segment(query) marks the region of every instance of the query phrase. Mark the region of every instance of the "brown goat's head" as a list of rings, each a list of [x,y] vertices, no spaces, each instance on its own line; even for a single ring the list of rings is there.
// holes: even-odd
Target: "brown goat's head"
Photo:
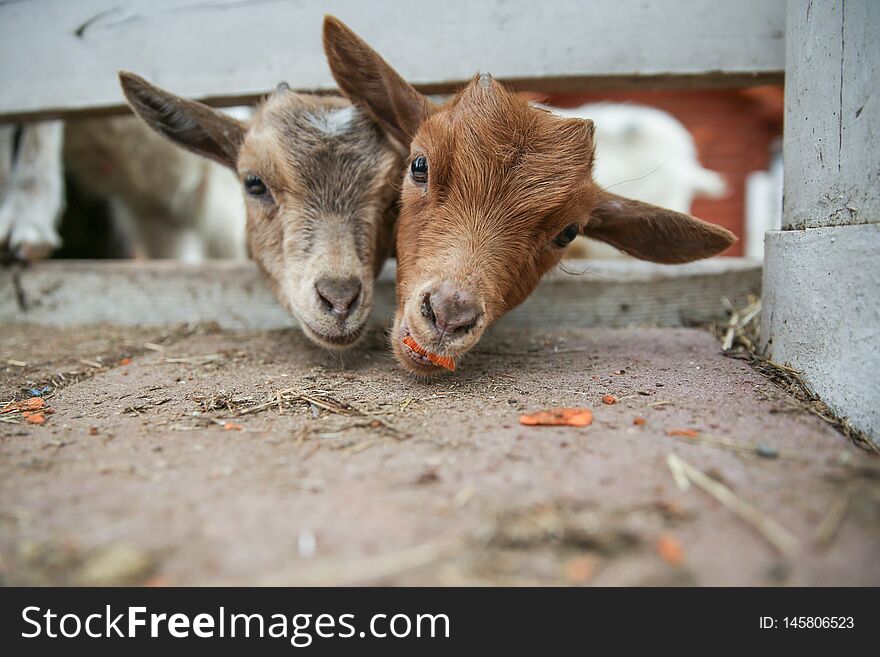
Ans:
[[[397,360],[416,374],[429,375],[442,371],[426,354],[456,358],[475,345],[486,327],[527,298],[545,273],[559,263],[566,246],[580,233],[607,242],[639,258],[664,263],[687,262],[719,253],[736,239],[728,231],[689,216],[606,193],[593,182],[593,123],[588,120],[564,118],[530,105],[485,74],[476,77],[443,106],[435,105],[409,85],[373,50],[341,22],[329,15],[324,22],[324,44],[330,67],[343,94],[368,111],[390,135],[411,148],[404,175],[397,240],[398,275],[396,320],[391,339]]]
[[[120,73],[123,90],[133,109],[152,129],[193,152],[215,160],[233,169],[242,181],[247,216],[246,239],[249,250],[281,303],[297,318],[305,333],[322,347],[347,348],[359,339],[372,307],[374,280],[390,250],[397,211],[402,154],[366,112],[339,97],[321,97],[294,93],[283,84],[258,107],[251,121],[244,123],[197,102],[171,94],[130,73]]]

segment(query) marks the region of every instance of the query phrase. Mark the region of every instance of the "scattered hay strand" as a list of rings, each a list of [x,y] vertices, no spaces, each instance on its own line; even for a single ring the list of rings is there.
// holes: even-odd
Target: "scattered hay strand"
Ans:
[[[675,458],[673,454],[670,454],[667,458],[667,463],[676,484],[680,491],[687,492],[691,486],[690,482],[681,464],[681,459]]]
[[[283,409],[285,404],[289,405],[296,402],[303,402],[315,407],[339,415],[367,418],[375,427],[383,428],[398,439],[408,438],[409,435],[396,427],[383,418],[362,408],[351,402],[341,401],[331,396],[326,391],[300,390],[290,388],[277,391],[269,401],[236,411],[238,416],[242,416],[260,412],[277,406],[280,413]]]
[[[736,442],[722,437],[698,432],[693,436],[667,432],[668,436],[687,444],[696,444],[731,451],[750,454],[764,458],[780,458],[800,462],[808,462],[810,461],[794,451],[773,449],[772,457],[766,455],[766,446]]]
[[[827,513],[820,522],[815,531],[814,536],[816,542],[820,547],[827,548],[832,544],[838,533],[845,519],[850,507],[853,498],[855,494],[855,488],[851,483],[832,503]]]
[[[774,547],[784,556],[790,557],[797,551],[799,544],[797,537],[755,507],[738,497],[726,486],[705,474],[695,467],[674,454],[669,454],[667,462],[677,482],[680,476],[684,476],[691,483],[710,495],[735,515],[749,524],[755,529]]]
[[[848,419],[837,416],[818,396],[802,378],[802,372],[790,366],[765,358],[757,352],[760,334],[760,324],[757,320],[761,311],[761,299],[750,295],[748,306],[739,311],[735,310],[729,300],[723,299],[730,315],[728,321],[722,325],[712,324],[708,326],[709,330],[722,341],[722,350],[726,356],[745,360],[760,374],[793,397],[796,401],[797,408],[815,415],[832,426],[851,441],[856,446],[869,452],[880,453],[880,445],[875,444],[865,433],[855,428]]]

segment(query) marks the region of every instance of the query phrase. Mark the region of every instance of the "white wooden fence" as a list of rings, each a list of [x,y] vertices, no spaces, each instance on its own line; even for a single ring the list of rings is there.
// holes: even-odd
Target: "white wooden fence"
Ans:
[[[662,0],[449,0],[426,2],[395,0],[22,0],[0,3],[0,120],[116,109],[123,105],[115,71],[129,69],[176,93],[225,105],[254,99],[283,80],[299,91],[329,91],[335,87],[322,52],[320,34],[324,14],[337,15],[376,48],[409,80],[426,90],[450,90],[479,71],[491,72],[496,78],[534,89],[578,89],[627,85],[732,85],[781,80],[784,62],[784,4],[782,0],[690,0],[685,3]]]

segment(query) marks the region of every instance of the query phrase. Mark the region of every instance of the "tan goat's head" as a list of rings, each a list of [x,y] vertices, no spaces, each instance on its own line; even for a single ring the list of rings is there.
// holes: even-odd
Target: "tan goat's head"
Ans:
[[[322,346],[339,349],[353,345],[360,337],[372,307],[374,280],[390,250],[396,218],[403,155],[369,115],[340,97],[321,97],[294,93],[283,83],[258,106],[252,119],[244,123],[200,103],[171,94],[130,73],[120,73],[121,85],[132,108],[151,128],[185,148],[232,168],[241,179],[247,212],[246,239],[249,252],[267,278],[278,300],[297,318],[306,335]]]
[[[436,355],[454,360],[475,345],[486,327],[527,298],[545,273],[559,263],[566,246],[580,233],[605,241],[638,258],[665,263],[683,263],[717,254],[736,240],[729,231],[689,216],[611,194],[599,188],[592,179],[594,149],[592,121],[561,117],[530,105],[485,74],[476,77],[443,106],[435,105],[401,78],[376,52],[336,18],[324,19],[324,44],[330,67],[342,92],[358,105],[364,107],[393,138],[409,146],[410,152],[403,178],[397,241],[398,274],[397,311],[391,341],[398,361],[420,376],[441,372]]]

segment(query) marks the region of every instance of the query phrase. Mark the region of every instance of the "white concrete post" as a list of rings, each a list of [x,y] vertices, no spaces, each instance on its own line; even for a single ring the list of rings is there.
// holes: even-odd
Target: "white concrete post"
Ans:
[[[787,11],[784,161],[785,168],[783,230],[768,232],[765,239],[764,310],[762,321],[762,347],[768,357],[801,370],[806,383],[837,413],[880,443],[880,3],[876,0],[790,0]]]

